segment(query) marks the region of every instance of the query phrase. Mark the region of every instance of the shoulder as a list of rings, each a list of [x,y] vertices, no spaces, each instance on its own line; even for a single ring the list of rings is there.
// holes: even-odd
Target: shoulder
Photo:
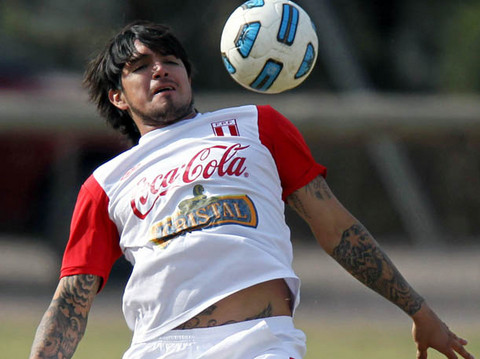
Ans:
[[[96,168],[88,179],[84,183],[89,189],[93,189],[98,192],[101,188],[104,192],[108,192],[108,188],[114,183],[126,175],[135,165],[138,159],[136,154],[138,145],[137,145],[119,154]]]
[[[257,108],[258,106],[252,104],[250,105],[244,105],[231,107],[227,107],[210,111],[202,113],[201,116],[204,117],[208,117],[212,116],[212,117],[225,115],[240,114],[246,114],[251,113],[256,115],[257,113]]]
[[[252,104],[244,105],[232,107],[228,107],[211,112],[205,114],[238,113],[254,113],[260,116],[268,118],[282,117],[286,118],[282,114],[270,105],[266,104],[260,105]]]
[[[250,105],[245,105],[233,107],[229,107],[202,114],[202,117],[211,118],[220,118],[224,117],[241,118],[247,118],[254,119],[258,126],[268,127],[277,126],[281,123],[284,123],[288,126],[293,126],[289,120],[280,112],[270,105],[256,105],[252,104]]]
[[[294,127],[290,120],[281,113],[269,105],[259,105],[256,106],[258,113],[258,118],[259,126],[264,127],[270,128],[275,131],[275,128],[287,126],[288,127]]]

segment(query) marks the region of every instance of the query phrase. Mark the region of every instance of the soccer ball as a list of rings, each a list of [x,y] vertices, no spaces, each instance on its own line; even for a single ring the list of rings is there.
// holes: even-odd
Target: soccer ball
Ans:
[[[256,92],[273,94],[282,92],[293,88],[301,84],[311,73],[317,58],[318,42],[315,28],[308,14],[294,2],[286,0],[250,0],[237,8],[226,21],[222,32],[220,48],[224,64],[231,77],[245,88]]]

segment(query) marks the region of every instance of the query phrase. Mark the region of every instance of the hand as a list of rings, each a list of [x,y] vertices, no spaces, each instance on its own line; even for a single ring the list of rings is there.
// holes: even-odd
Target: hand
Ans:
[[[443,354],[449,359],[458,359],[457,353],[462,357],[466,359],[474,359],[474,357],[466,350],[464,346],[467,345],[467,340],[459,337],[450,330],[445,323],[443,323],[433,311],[424,303],[419,311],[412,317],[414,321],[412,331],[413,337],[417,347],[417,359],[427,359],[427,349],[432,348]]]

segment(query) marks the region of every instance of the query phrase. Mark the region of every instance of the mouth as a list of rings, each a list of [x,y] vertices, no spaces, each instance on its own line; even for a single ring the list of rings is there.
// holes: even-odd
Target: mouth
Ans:
[[[175,91],[175,88],[172,86],[163,86],[154,90],[153,93],[154,96],[158,94],[168,92]]]

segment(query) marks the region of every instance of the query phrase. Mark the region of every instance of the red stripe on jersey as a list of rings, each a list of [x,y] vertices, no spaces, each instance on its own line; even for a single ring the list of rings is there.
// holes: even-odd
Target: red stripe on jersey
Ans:
[[[112,267],[115,261],[121,256],[122,252],[119,245],[119,234],[116,226],[110,218],[108,212],[108,207],[109,199],[104,191],[92,175],[87,180],[83,185],[79,193],[72,218],[69,240],[64,254],[60,277],[82,274],[90,274],[100,276],[103,280],[101,290],[108,279]]]
[[[274,159],[280,177],[283,190],[282,197],[284,201],[293,192],[307,184],[319,175],[326,176],[327,169],[315,161],[303,137],[297,128],[285,117],[270,106],[257,106],[258,112],[258,123],[260,140],[270,151]]]
[[[228,126],[230,134],[233,136],[239,136],[238,129],[236,125],[230,125]]]
[[[223,130],[221,126],[217,126],[219,127],[214,127],[214,129],[216,136],[224,136],[224,134]]]

